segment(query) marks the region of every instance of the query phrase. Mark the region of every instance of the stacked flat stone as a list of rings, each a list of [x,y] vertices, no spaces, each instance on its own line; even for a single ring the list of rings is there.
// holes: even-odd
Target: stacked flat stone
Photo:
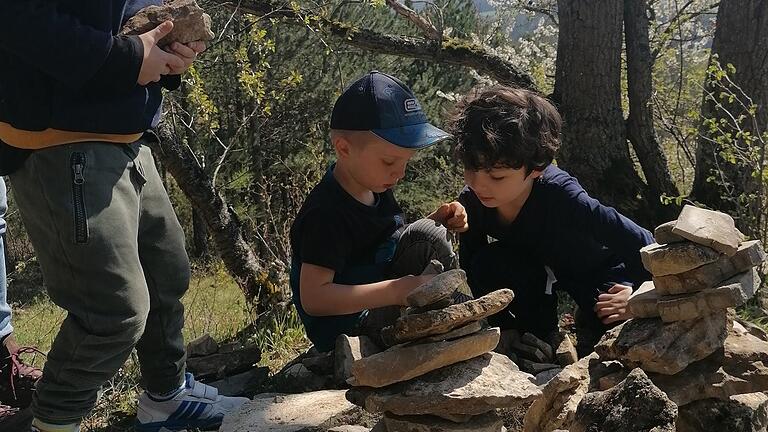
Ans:
[[[500,408],[511,408],[530,401],[539,396],[540,392],[531,375],[520,371],[516,365],[505,356],[492,352],[499,342],[500,332],[498,328],[486,328],[483,323],[485,318],[504,309],[513,299],[513,292],[505,288],[478,298],[456,303],[454,299],[464,297],[469,292],[464,271],[452,270],[438,275],[408,296],[409,310],[394,323],[383,331],[384,339],[390,347],[384,351],[357,359],[352,364],[348,383],[354,387],[347,392],[347,399],[370,412],[385,414],[377,430],[398,431],[429,431],[433,432],[466,431],[500,432],[504,430],[502,421],[495,411]]]
[[[630,297],[630,309],[635,317],[609,330],[597,345],[594,353],[567,367],[542,388],[543,396],[532,404],[525,417],[524,432],[540,432],[563,429],[575,432],[594,430],[614,431],[703,432],[737,431],[752,432],[765,431],[768,425],[768,334],[758,327],[738,319],[730,308],[739,306],[755,295],[760,283],[757,270],[766,258],[760,241],[745,241],[730,217],[722,213],[686,206],[677,220],[659,226],[654,233],[656,243],[641,250],[643,263],[654,279],[644,284]]]
[[[634,316],[643,318],[658,317],[665,322],[671,322],[696,319],[724,312],[727,308],[738,307],[753,297],[760,283],[757,268],[766,258],[760,240],[742,241],[743,235],[737,230],[731,217],[722,213],[686,205],[677,220],[659,226],[655,231],[656,243],[641,249],[641,255],[644,265],[653,274],[653,281],[646,282],[631,296],[629,304]]]

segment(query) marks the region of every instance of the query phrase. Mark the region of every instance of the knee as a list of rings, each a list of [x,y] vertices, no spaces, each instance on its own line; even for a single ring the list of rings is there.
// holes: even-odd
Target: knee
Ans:
[[[164,256],[164,261],[156,266],[154,264],[148,275],[148,283],[155,286],[152,288],[162,292],[164,296],[176,299],[181,299],[188,289],[191,277],[190,263],[187,254],[183,251],[176,253],[170,253]]]
[[[400,242],[406,244],[422,244],[429,248],[432,256],[440,261],[446,269],[455,267],[455,256],[452,243],[449,238],[448,230],[442,225],[428,218],[422,218],[410,224],[401,237]]]
[[[117,326],[117,330],[128,334],[132,334],[136,333],[140,336],[143,332],[150,312],[150,299],[148,293],[146,295],[134,296],[134,298],[126,302],[124,307],[116,309],[116,316],[120,318],[120,322]]]
[[[90,314],[89,325],[90,328],[88,332],[97,337],[109,339],[113,343],[128,346],[134,346],[139,340],[144,332],[149,312],[149,299],[148,296],[144,299],[129,299],[120,307],[113,308],[110,313]]]
[[[187,291],[189,287],[191,276],[190,264],[185,252],[184,258],[177,261],[171,272],[171,274],[174,279],[172,284],[172,291],[176,298],[180,299]]]
[[[148,315],[144,313],[140,313],[127,319],[120,329],[120,333],[115,337],[118,339],[123,340],[126,344],[135,345],[141,338],[145,330]]]

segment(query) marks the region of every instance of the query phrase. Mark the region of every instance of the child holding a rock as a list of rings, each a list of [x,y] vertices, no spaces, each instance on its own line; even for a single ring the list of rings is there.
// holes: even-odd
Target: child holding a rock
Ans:
[[[307,197],[294,222],[291,231],[292,260],[291,283],[294,301],[309,338],[321,352],[333,350],[336,337],[342,334],[380,336],[380,329],[399,317],[399,306],[405,305],[407,295],[433,276],[420,274],[432,259],[438,259],[446,269],[455,266],[455,258],[445,228],[461,231],[467,227],[463,207],[457,202],[443,205],[429,217],[405,226],[403,213],[391,190],[404,175],[406,164],[417,150],[445,140],[450,135],[431,125],[410,89],[394,77],[373,70],[349,86],[336,102],[331,117],[331,139],[338,159]]]
[[[182,333],[184,312],[180,299],[189,286],[189,265],[184,236],[157,170],[149,147],[158,137],[150,131],[159,121],[163,87],[172,91],[180,85],[180,76],[205,48],[205,43],[193,39],[160,47],[159,42],[173,30],[173,22],[166,21],[136,36],[120,35],[122,24],[144,3],[122,0],[8,0],[0,2],[0,16],[8,18],[0,30],[0,175],[11,174],[17,204],[40,263],[51,300],[68,312],[51,347],[32,404],[34,432],[78,432],[81,420],[94,408],[101,387],[120,369],[136,347],[146,390],[138,399],[136,431],[175,430],[218,427],[224,416],[248,399],[224,397],[185,372],[185,350]]]
[[[501,288],[511,288],[516,295],[508,309],[490,318],[491,325],[532,333],[546,341],[558,327],[556,291],[566,292],[578,305],[576,320],[579,355],[587,355],[608,326],[630,318],[627,303],[633,288],[651,277],[642,266],[639,249],[653,242],[652,234],[610,207],[589,196],[574,177],[552,164],[559,146],[561,118],[554,106],[540,95],[527,90],[496,86],[477,92],[459,104],[450,122],[450,129],[457,141],[457,154],[463,163],[466,186],[459,199],[466,209],[470,228],[460,236],[459,254],[461,266],[467,273],[470,286],[476,297]]]

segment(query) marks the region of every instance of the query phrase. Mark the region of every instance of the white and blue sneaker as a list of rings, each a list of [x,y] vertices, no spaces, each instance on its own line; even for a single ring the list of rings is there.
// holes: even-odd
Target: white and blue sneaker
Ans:
[[[195,381],[192,374],[186,372],[184,385],[178,390],[163,397],[158,397],[145,392],[139,397],[135,428],[136,432],[169,432],[195,428],[204,430],[215,429],[220,426],[225,415],[238,408],[250,399],[242,397],[233,397],[219,396],[217,388]]]

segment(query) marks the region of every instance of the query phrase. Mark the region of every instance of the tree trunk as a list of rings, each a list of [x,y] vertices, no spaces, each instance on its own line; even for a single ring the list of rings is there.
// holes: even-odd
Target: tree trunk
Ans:
[[[654,207],[655,225],[675,218],[680,209],[673,205],[662,205],[661,200],[662,195],[673,197],[679,196],[679,191],[672,178],[665,155],[656,137],[651,104],[653,88],[652,79],[652,58],[649,40],[648,0],[624,0],[624,27],[626,47],[629,112],[627,123],[627,135],[634,148],[637,155],[648,185],[648,201]]]
[[[192,209],[192,220],[193,242],[193,257],[200,259],[206,259],[209,255],[208,234],[205,221],[200,212],[193,204]]]
[[[632,163],[626,138],[626,128],[621,106],[621,62],[623,2],[615,0],[558,0],[560,22],[554,98],[565,121],[561,150],[557,158],[558,164],[575,176],[590,194],[639,222],[647,225],[651,218],[650,206],[641,197],[645,187]]]
[[[753,134],[766,131],[768,127],[768,0],[722,0],[719,7],[712,53],[727,72],[727,64],[735,66],[735,73],[728,73],[732,82],[721,88],[716,80],[708,79],[701,111],[703,119],[716,119],[722,130],[713,133],[705,123],[702,127],[696,154],[696,171],[691,195],[696,200],[716,209],[732,213],[737,219],[737,224],[742,231],[753,237],[760,230],[764,217],[762,172],[764,168],[765,141],[750,142],[737,134],[738,130],[731,119],[746,115],[746,120],[741,122],[741,128]],[[737,103],[729,103],[728,99],[720,99],[719,93],[723,91],[747,95],[758,108],[755,114],[751,115]],[[734,162],[722,156],[721,151],[730,152],[738,148],[740,153],[753,153],[747,160]],[[727,133],[732,134],[733,139],[727,139],[728,143],[712,142]],[[706,97],[707,93],[716,91],[716,101]]]
[[[171,125],[162,122],[158,129],[160,140],[153,149],[176,180],[179,186],[205,220],[218,251],[224,263],[244,292],[247,300],[256,307],[256,312],[261,313],[275,303],[283,300],[280,288],[270,281],[268,274],[260,265],[255,255],[243,235],[240,222],[232,208],[228,206],[224,198],[212,185],[208,176],[197,163],[187,148],[178,141]]]

